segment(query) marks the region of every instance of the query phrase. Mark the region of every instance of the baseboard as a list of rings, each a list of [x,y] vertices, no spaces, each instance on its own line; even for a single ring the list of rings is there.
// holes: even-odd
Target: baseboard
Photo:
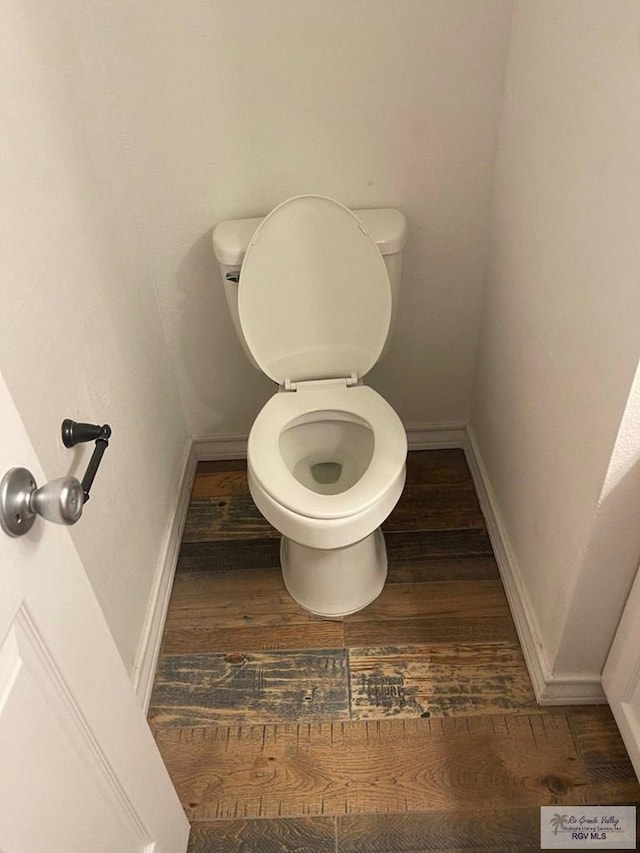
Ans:
[[[190,439],[185,450],[183,472],[172,512],[168,531],[164,543],[152,593],[147,618],[133,672],[132,681],[140,704],[146,714],[149,705],[169,602],[185,522],[188,510],[191,491],[196,469],[197,461]]]
[[[197,461],[210,461],[219,460],[242,459],[246,458],[247,445],[248,435],[231,435],[227,436],[208,436],[194,438],[192,444],[194,454]]]
[[[473,479],[509,604],[537,700],[540,705],[591,704],[606,702],[599,674],[589,673],[564,675],[552,672],[534,612],[523,581],[521,571],[509,539],[508,533],[472,428],[468,424],[464,446],[465,454]]]
[[[561,705],[579,705],[608,704],[602,685],[600,676],[596,675],[580,677],[555,675],[547,680],[542,691],[537,697],[538,704],[546,706]]]
[[[463,448],[466,440],[466,424],[462,422],[453,422],[451,423],[435,423],[423,425],[407,425],[405,429],[407,436],[409,450]]]

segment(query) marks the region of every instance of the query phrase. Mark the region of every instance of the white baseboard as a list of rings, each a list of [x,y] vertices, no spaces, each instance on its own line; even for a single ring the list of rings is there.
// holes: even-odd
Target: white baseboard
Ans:
[[[542,706],[607,704],[607,699],[605,695],[599,675],[576,677],[572,675],[553,675],[547,680],[542,691],[537,697],[538,703]]]
[[[196,461],[210,461],[219,460],[242,459],[246,458],[247,445],[248,435],[228,435],[230,436],[207,437],[207,436],[194,438],[192,444],[193,449]]]
[[[467,426],[464,448],[505,590],[536,697],[539,705],[593,704],[606,702],[599,675],[590,673],[564,675],[552,672],[535,615],[522,578],[522,574],[508,536],[506,528],[471,426]]]
[[[466,440],[466,424],[462,422],[455,422],[451,423],[437,423],[422,425],[409,425],[405,427],[409,450],[463,448]]]
[[[189,440],[185,452],[182,477],[176,497],[153,588],[146,622],[133,671],[132,682],[140,703],[146,715],[149,705],[172,587],[176,567],[197,463],[191,440]]]

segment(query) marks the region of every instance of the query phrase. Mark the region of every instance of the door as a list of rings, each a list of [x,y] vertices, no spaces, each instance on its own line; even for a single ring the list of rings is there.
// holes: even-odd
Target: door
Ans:
[[[189,827],[96,599],[67,529],[38,518],[30,531],[21,538],[11,538],[0,529],[0,852],[8,853],[184,853]],[[27,467],[40,487],[45,479],[5,383],[0,374],[0,479],[9,467]]]
[[[603,673],[602,680],[604,690],[619,728],[636,773],[640,779],[640,571],[639,571],[626,603]]]

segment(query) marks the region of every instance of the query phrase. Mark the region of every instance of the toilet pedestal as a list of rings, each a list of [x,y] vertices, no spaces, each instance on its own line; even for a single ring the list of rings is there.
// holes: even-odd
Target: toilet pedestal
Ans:
[[[289,593],[298,604],[316,615],[338,618],[359,611],[375,600],[383,589],[387,574],[387,563],[386,548],[382,532],[379,528],[363,540],[342,548],[326,550],[307,547],[282,536],[280,554],[284,583]]]

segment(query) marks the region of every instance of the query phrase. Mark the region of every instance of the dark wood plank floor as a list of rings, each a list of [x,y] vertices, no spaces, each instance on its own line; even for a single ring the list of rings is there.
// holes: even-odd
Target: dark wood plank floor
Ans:
[[[387,585],[378,599],[366,609],[342,620],[325,620],[298,608],[284,589],[278,564],[278,535],[257,512],[248,493],[244,462],[200,463],[194,486],[148,719],[192,826],[189,853],[423,853],[539,851],[540,805],[640,804],[640,789],[610,711],[605,706],[544,709],[537,707],[466,462],[461,451],[411,452],[405,493],[384,527],[390,566]]]

